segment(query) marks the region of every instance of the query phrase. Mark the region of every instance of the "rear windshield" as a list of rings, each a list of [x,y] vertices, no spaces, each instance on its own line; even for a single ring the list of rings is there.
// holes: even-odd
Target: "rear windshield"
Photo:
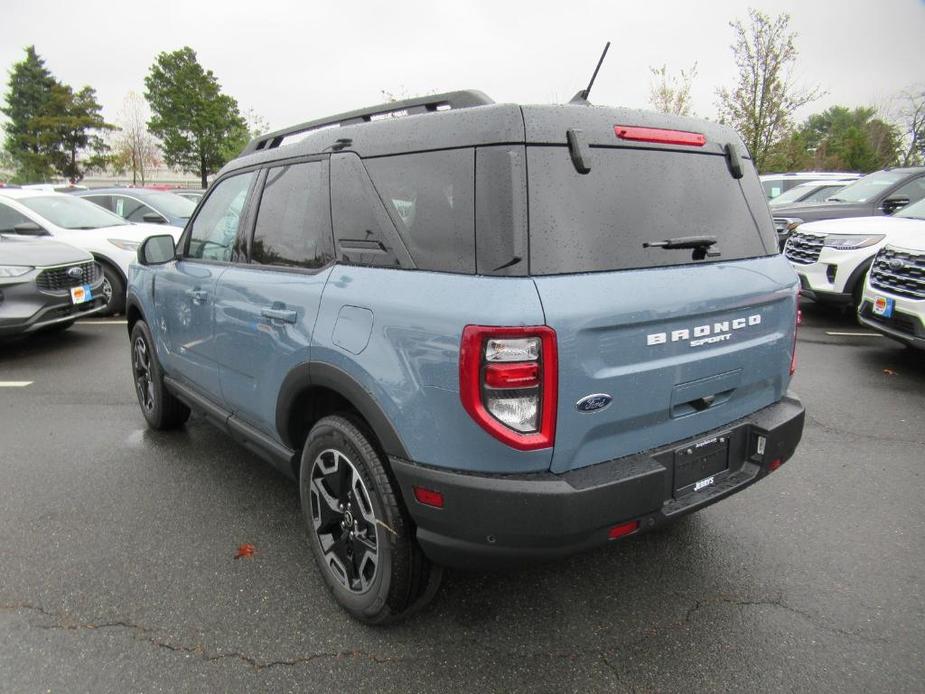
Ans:
[[[591,172],[583,175],[576,171],[566,147],[528,147],[530,251],[531,274],[554,274],[643,268],[740,259],[767,255],[774,246],[771,219],[756,179],[748,188],[751,210],[739,180],[733,178],[723,156],[670,151],[621,148],[591,148],[590,153]],[[706,260],[694,260],[695,252],[689,249],[643,248],[645,242],[704,235],[713,236],[717,241]]]

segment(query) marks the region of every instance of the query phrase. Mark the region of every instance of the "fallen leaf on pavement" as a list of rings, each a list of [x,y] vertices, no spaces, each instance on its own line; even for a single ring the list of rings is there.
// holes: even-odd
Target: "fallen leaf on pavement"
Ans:
[[[893,370],[888,368],[883,368],[883,373],[889,376],[893,376],[897,375],[897,372]]]
[[[241,544],[238,548],[234,559],[247,558],[252,558],[256,552],[254,545],[247,543]]]

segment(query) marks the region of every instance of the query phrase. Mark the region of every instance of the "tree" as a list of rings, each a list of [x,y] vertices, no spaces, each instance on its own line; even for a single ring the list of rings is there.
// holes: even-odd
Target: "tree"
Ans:
[[[53,88],[57,83],[42,59],[36,52],[34,46],[27,46],[25,59],[14,65],[10,72],[9,89],[5,95],[5,107],[0,110],[10,120],[4,125],[5,133],[3,148],[11,160],[17,180],[24,182],[32,180],[43,180],[53,174],[52,159],[48,151],[47,138],[37,120],[47,111]]]
[[[841,106],[834,106],[821,113],[810,116],[802,127],[808,149],[814,153],[814,168],[866,172],[870,172],[895,164],[899,156],[899,134],[896,128],[876,117],[876,109],[869,107],[860,107],[853,109]]]
[[[737,84],[731,89],[723,88],[717,91],[720,121],[732,125],[743,138],[759,171],[763,171],[769,152],[789,134],[793,126],[792,115],[795,110],[819,98],[823,94],[817,89],[801,89],[794,85],[791,72],[798,53],[795,43],[796,34],[789,30],[789,15],[783,14],[773,19],[759,11],[750,8],[748,28],[739,20],[730,23],[736,39],[731,46],[739,75]]]
[[[131,90],[125,97],[119,119],[120,131],[115,140],[115,154],[114,163],[120,171],[131,171],[133,184],[145,184],[148,171],[160,165],[161,159],[157,139],[148,131],[147,124],[150,114],[147,102],[137,93]]]
[[[165,160],[169,165],[200,176],[202,186],[207,188],[209,175],[219,170],[232,156],[229,141],[240,140],[246,129],[246,124],[240,113],[235,99],[221,92],[220,84],[211,70],[204,70],[192,48],[185,47],[173,52],[163,52],[159,54],[145,79],[145,96],[151,108],[152,116],[148,123],[149,130],[161,140]]]
[[[925,158],[925,87],[907,89],[898,96],[895,101],[899,105],[896,109],[896,115],[905,141],[901,159],[901,166],[909,166],[921,164]]]
[[[21,181],[43,180],[54,174],[79,181],[87,169],[100,168],[107,163],[107,147],[100,134],[114,128],[103,119],[94,89],[86,86],[76,93],[71,87],[56,80],[32,46],[28,46],[24,60],[12,67],[9,91],[6,95],[6,106],[2,111],[11,120],[6,126],[4,148],[12,159],[16,169],[16,178]]]
[[[659,68],[650,67],[650,94],[649,101],[653,109],[660,112],[684,116],[693,116],[690,93],[693,81],[697,74],[697,64],[696,62],[686,71],[682,69],[677,76],[669,75],[665,63]]]

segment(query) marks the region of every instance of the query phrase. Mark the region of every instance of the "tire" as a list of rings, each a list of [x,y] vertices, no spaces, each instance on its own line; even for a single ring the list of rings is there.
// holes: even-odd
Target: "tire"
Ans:
[[[125,309],[126,295],[126,290],[125,283],[119,271],[107,264],[99,262],[104,278],[101,289],[107,300],[106,308],[98,315],[105,316],[109,316],[123,313]]]
[[[311,429],[303,449],[300,472],[300,499],[310,546],[323,579],[339,605],[356,619],[368,624],[392,623],[423,608],[437,591],[443,570],[430,563],[413,538],[412,528],[384,465],[383,457],[372,443],[373,439],[362,422],[347,414],[324,417]]]
[[[162,371],[154,347],[154,342],[147,324],[140,319],[133,327],[130,340],[131,346],[131,358],[133,381],[141,410],[150,428],[157,430],[167,430],[179,427],[186,422],[190,414],[189,408],[169,392],[164,385]]]

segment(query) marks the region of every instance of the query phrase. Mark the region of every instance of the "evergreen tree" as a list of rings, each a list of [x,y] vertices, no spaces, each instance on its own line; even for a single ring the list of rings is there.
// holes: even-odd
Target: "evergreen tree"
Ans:
[[[33,46],[25,48],[26,58],[15,64],[10,72],[9,88],[5,95],[5,105],[0,111],[10,120],[4,125],[5,133],[3,148],[14,166],[17,180],[23,181],[42,180],[54,174],[53,159],[49,151],[49,139],[41,119],[47,114],[53,91],[58,84]]]
[[[163,52],[158,55],[145,80],[145,97],[151,106],[152,116],[148,124],[150,131],[161,140],[164,158],[168,165],[199,175],[203,188],[208,185],[207,177],[218,170],[240,150],[240,145],[247,141],[247,128],[235,99],[222,93],[219,82],[211,70],[204,70],[192,48],[185,47],[173,52]]]

